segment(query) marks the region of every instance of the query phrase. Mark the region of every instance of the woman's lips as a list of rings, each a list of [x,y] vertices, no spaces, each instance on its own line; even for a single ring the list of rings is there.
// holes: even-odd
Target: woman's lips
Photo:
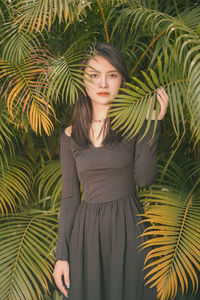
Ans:
[[[110,93],[105,92],[96,93],[98,94],[98,95],[102,97],[106,97],[109,96]]]

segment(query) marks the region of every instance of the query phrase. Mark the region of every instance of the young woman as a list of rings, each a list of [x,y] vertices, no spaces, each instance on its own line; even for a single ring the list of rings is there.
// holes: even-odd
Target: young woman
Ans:
[[[144,252],[139,252],[139,246],[142,241],[137,238],[144,230],[143,225],[136,225],[140,220],[138,214],[143,211],[136,196],[136,185],[147,188],[153,181],[156,174],[156,151],[159,134],[160,121],[158,124],[155,136],[151,145],[149,141],[153,132],[153,124],[146,136],[140,141],[146,126],[146,122],[136,136],[130,140],[127,139],[111,129],[110,118],[107,117],[112,100],[119,90],[128,79],[126,67],[123,57],[119,50],[110,44],[101,43],[96,45],[95,54],[86,60],[88,66],[85,70],[85,75],[86,96],[81,94],[76,104],[71,125],[61,135],[60,142],[62,177],[63,185],[60,212],[58,237],[54,275],[55,282],[64,295],[64,299],[83,300],[156,300],[155,290],[145,287],[143,279]],[[168,104],[168,96],[162,87],[157,93],[157,98],[160,104],[159,121],[164,117]],[[84,200],[80,201],[80,183],[82,187]]]

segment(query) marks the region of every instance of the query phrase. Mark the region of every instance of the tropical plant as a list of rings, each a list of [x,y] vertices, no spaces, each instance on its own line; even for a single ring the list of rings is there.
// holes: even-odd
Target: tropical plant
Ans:
[[[1,181],[0,190],[0,211],[2,216],[6,215],[10,212],[12,213],[17,211],[24,207],[28,204],[32,175],[32,167],[29,160],[18,157],[14,157],[16,158],[8,161],[8,165],[4,166],[0,171],[0,183]]]
[[[118,128],[126,127],[131,136],[135,135],[143,123],[151,100],[150,117],[155,105],[157,118],[160,106],[154,103],[157,87],[164,86],[170,98],[169,112],[162,124],[162,134],[159,149],[160,166],[158,179],[152,187],[139,193],[145,208],[144,222],[152,222],[143,234],[152,237],[143,247],[153,247],[146,256],[147,282],[157,287],[159,298],[163,300],[173,299],[178,295],[197,291],[199,284],[199,224],[200,217],[199,202],[200,120],[199,116],[200,108],[199,88],[200,84],[200,29],[199,25],[200,13],[199,5],[187,0],[152,1],[142,0],[133,1],[119,0],[66,1],[60,0],[0,0],[0,215],[0,256],[1,260],[0,273],[0,299],[5,300],[59,299],[59,294],[52,283],[52,275],[61,189],[61,177],[58,141],[60,133],[68,123],[71,115],[71,105],[75,103],[79,89],[83,89],[82,80],[82,73],[79,69],[83,51],[90,44],[97,40],[111,42],[120,48],[125,56],[131,77],[131,81],[113,103],[110,113],[114,118],[113,127]],[[181,163],[189,160],[187,166]]]
[[[199,233],[200,221],[199,217],[200,211],[199,182],[198,176],[200,169],[199,162],[190,163],[180,167],[175,164],[171,164],[163,179],[146,191],[140,192],[140,196],[145,204],[146,210],[144,215],[145,219],[141,222],[149,222],[153,225],[148,227],[141,236],[151,236],[151,238],[142,244],[143,249],[151,246],[151,248],[146,257],[146,264],[145,269],[150,269],[146,275],[147,283],[157,287],[159,299],[174,299],[177,293],[179,284],[183,295],[187,293],[189,289],[193,293],[197,293],[199,285],[200,263],[199,264],[200,250],[200,231]]]
[[[46,300],[62,300],[63,296],[59,294],[57,290],[56,289],[53,293],[52,297],[48,296],[44,299]]]
[[[0,236],[1,244],[0,248],[1,254],[1,265],[0,269],[1,273],[1,279],[0,286],[2,299],[43,299],[42,291],[48,291],[48,281],[53,281],[51,276],[52,272],[54,259],[53,256],[53,251],[56,235],[55,231],[57,223],[54,215],[48,212],[42,211],[29,211],[29,214],[14,215],[1,219],[0,224]]]

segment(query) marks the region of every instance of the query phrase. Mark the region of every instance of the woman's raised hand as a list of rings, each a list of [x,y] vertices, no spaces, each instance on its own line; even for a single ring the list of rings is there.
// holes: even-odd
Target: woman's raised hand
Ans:
[[[168,95],[167,94],[164,89],[164,88],[161,87],[160,89],[157,89],[157,100],[159,101],[160,105],[160,112],[158,118],[158,120],[162,120],[164,117],[166,113],[169,101]],[[152,99],[151,99],[148,111],[147,110],[146,118],[148,121],[150,107],[152,102]],[[152,116],[152,120],[155,120],[155,115],[156,111],[154,109]]]
[[[67,297],[68,297],[68,293],[67,289],[71,288],[70,287],[69,269],[69,265],[68,261],[66,261],[58,260],[55,265],[53,275],[55,282],[60,291]]]

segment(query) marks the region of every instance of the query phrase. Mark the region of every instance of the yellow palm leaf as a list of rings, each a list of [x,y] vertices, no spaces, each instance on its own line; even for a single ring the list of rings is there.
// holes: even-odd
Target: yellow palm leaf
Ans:
[[[86,7],[90,6],[89,1],[75,0],[71,1],[59,0],[61,1],[53,0],[22,0],[16,2],[15,6],[16,12],[15,24],[19,24],[21,29],[25,27],[29,31],[33,32],[34,31],[43,31],[47,26],[49,31],[51,27],[57,16],[60,23],[64,21],[67,23],[73,23],[75,19],[79,19],[82,16],[86,14]]]
[[[54,127],[52,120],[52,116],[55,116],[54,110],[44,92],[44,89],[47,85],[46,79],[42,79],[42,76],[46,76],[46,71],[48,63],[44,56],[42,56],[35,54],[28,57],[24,62],[17,64],[11,64],[4,60],[0,59],[0,78],[4,78],[4,87],[2,91],[2,94],[6,101],[8,110],[13,121],[19,126],[27,128],[27,121],[36,133],[42,134],[43,129],[49,136]]]
[[[142,216],[146,218],[141,222],[150,222],[154,225],[148,226],[142,235],[152,237],[142,244],[142,248],[153,247],[146,256],[145,269],[149,270],[146,276],[147,284],[151,284],[151,287],[157,286],[158,296],[161,300],[174,299],[178,291],[179,283],[183,294],[187,293],[189,289],[189,280],[192,287],[192,292],[197,292],[199,284],[197,272],[200,271],[200,210],[200,200],[199,193],[191,193],[180,191],[180,188],[158,185],[154,185],[151,191],[143,191],[140,195],[148,198],[142,201],[146,203],[146,213]]]

